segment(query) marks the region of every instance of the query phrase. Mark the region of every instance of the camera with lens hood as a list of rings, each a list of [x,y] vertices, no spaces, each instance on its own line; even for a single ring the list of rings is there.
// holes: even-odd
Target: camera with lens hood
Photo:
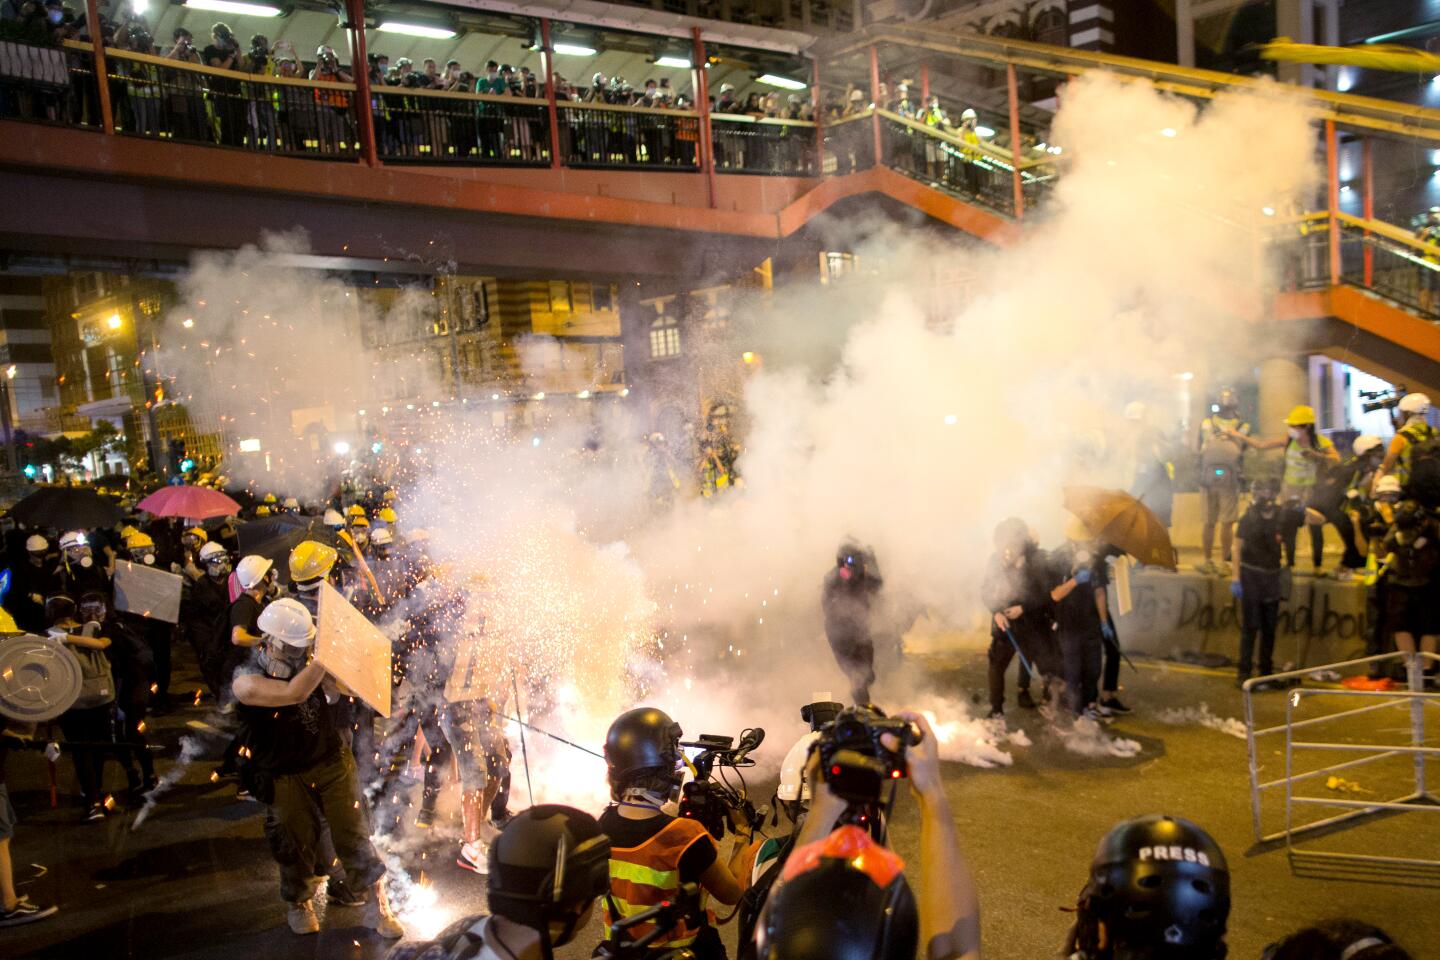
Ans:
[[[700,822],[716,840],[723,839],[727,826],[728,812],[733,809],[742,810],[747,822],[754,823],[758,817],[756,809],[746,796],[744,779],[739,769],[755,765],[748,755],[764,741],[765,731],[759,727],[742,730],[738,745],[732,737],[702,734],[699,740],[680,743],[682,747],[699,751],[690,762],[695,771],[694,779],[683,784],[679,815]],[[738,787],[727,782],[723,767],[737,770]],[[719,780],[715,776],[716,766],[723,768]]]
[[[817,744],[823,777],[831,792],[854,804],[879,804],[886,784],[909,776],[904,750],[920,742],[923,733],[913,722],[889,717],[873,705],[843,709],[830,722],[819,728],[820,737]],[[887,733],[899,743],[893,750],[881,740]]]

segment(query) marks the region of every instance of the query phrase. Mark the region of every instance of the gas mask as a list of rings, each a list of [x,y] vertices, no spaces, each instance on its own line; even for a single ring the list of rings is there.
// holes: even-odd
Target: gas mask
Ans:
[[[231,565],[227,558],[206,563],[206,570],[208,575],[214,579],[221,579],[229,575],[231,571]]]
[[[81,603],[78,608],[78,615],[81,622],[90,622],[103,623],[108,613],[108,607],[103,603]]]
[[[263,672],[269,677],[279,680],[290,680],[305,667],[308,657],[308,652],[305,648],[293,647],[278,640],[267,637],[257,652],[257,661]]]
[[[324,577],[305,581],[297,581],[293,584],[297,592],[309,594],[314,593],[319,590],[320,586],[324,581]]]
[[[71,564],[78,564],[81,568],[89,569],[94,563],[90,547],[86,546],[68,548],[65,552],[67,559]]]
[[[151,549],[143,549],[141,550],[131,551],[131,557],[134,562],[138,562],[148,566],[152,566],[156,563],[155,552]]]
[[[367,544],[369,540],[369,534],[363,529],[356,528],[351,531],[353,539],[357,545],[363,546]]]
[[[374,545],[372,549],[375,558],[379,560],[385,560],[389,558],[391,548],[387,545]]]

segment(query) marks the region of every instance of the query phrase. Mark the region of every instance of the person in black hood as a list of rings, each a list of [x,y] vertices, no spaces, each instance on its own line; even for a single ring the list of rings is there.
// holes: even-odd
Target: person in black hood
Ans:
[[[981,589],[982,600],[992,614],[988,677],[991,706],[990,717],[1003,717],[1005,672],[1018,650],[1023,659],[1017,700],[1021,706],[1034,707],[1035,703],[1029,692],[1026,664],[1048,678],[1058,678],[1060,674],[1057,642],[1054,636],[1054,605],[1048,584],[1049,568],[1045,557],[1022,520],[1012,517],[1000,522],[994,533],[995,555],[991,558]]]
[[[826,636],[838,664],[850,682],[853,704],[862,705],[870,703],[869,688],[875,681],[874,660],[875,653],[871,622],[872,608],[883,585],[873,554],[853,542],[845,542],[837,552],[835,566],[830,569],[823,582],[821,602]]]

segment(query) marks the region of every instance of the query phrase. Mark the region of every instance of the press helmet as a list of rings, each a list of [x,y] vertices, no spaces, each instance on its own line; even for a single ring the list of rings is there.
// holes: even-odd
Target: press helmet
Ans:
[[[1225,934],[1230,905],[1229,873],[1222,850],[1202,828],[1187,820],[1161,815],[1148,815],[1121,822],[1102,839],[1091,865],[1089,881],[1080,895],[1072,937],[1074,950],[1086,960],[1113,958],[1183,958],[1187,960],[1221,960],[1226,955]]]
[[[844,825],[823,839],[794,850],[787,860],[767,902],[756,928],[757,956],[763,960],[914,960],[919,938],[918,911],[903,871],[904,862],[898,855],[875,842],[866,831],[855,825]]]
[[[607,734],[604,753],[607,764],[607,774],[613,794],[618,798],[621,792],[633,782],[646,778],[679,780],[678,768],[683,758],[679,744],[683,732],[681,726],[658,708],[642,707],[625,712],[612,723]]]
[[[491,913],[541,932],[543,956],[550,957],[552,947],[563,945],[573,939],[594,900],[609,891],[609,863],[611,844],[594,817],[571,807],[549,804],[531,807],[513,817],[490,847],[488,855],[487,902]],[[551,924],[564,924],[552,941]]]

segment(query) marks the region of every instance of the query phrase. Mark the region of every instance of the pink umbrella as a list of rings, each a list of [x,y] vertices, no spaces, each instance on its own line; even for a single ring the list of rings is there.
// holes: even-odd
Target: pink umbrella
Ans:
[[[235,515],[241,512],[240,505],[223,493],[208,488],[185,485],[163,487],[139,502],[137,508],[158,517],[175,517],[192,518],[197,520]]]

